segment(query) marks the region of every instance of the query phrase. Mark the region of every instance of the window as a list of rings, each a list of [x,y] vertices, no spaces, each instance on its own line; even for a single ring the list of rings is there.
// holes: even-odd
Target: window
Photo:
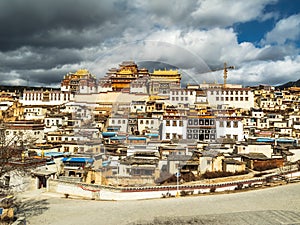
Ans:
[[[209,125],[209,120],[207,119],[205,119],[205,125]]]
[[[166,139],[170,139],[170,133],[166,133]]]
[[[224,127],[224,121],[220,121],[219,124],[220,122],[220,127]]]
[[[170,126],[170,121],[168,119],[166,122],[166,126]]]
[[[177,135],[178,134],[174,133],[172,135],[172,139],[176,139]]]
[[[175,120],[173,120],[173,126],[177,126],[177,121]]]
[[[216,100],[217,101],[219,101],[219,97],[217,95]]]
[[[183,125],[183,121],[181,119],[179,122],[179,126],[182,127]]]
[[[238,121],[234,121],[233,123],[233,127],[236,128],[238,127]]]
[[[194,125],[198,125],[198,119],[194,119]]]
[[[231,126],[231,121],[227,121],[226,126],[228,128],[232,127]]]

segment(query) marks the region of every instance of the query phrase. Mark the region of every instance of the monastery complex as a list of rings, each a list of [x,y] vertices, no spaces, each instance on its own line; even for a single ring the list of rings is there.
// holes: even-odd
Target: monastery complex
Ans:
[[[41,160],[32,169],[33,184],[34,188],[45,188],[59,192],[68,192],[67,184],[81,185],[81,191],[87,191],[88,184],[91,191],[101,186],[110,187],[133,187],[178,184],[182,185],[216,177],[256,174],[265,171],[285,168],[290,166],[296,170],[299,166],[300,150],[298,143],[300,136],[300,88],[294,87],[282,90],[266,85],[261,85],[250,87],[227,83],[227,68],[224,64],[224,83],[182,84],[182,76],[178,70],[172,69],[150,71],[146,68],[139,68],[134,61],[124,61],[116,68],[109,69],[104,77],[98,79],[86,69],[80,69],[75,72],[70,72],[62,77],[60,89],[26,89],[19,93],[2,90],[0,100],[1,139],[3,143],[8,143],[19,150],[15,158],[23,166],[29,166],[25,162],[30,159]],[[18,181],[8,174],[6,186]]]

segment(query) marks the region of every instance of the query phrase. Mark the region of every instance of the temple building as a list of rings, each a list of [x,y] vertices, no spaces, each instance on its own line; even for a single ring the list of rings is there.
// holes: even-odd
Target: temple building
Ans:
[[[148,70],[144,68],[140,69],[138,68],[137,64],[133,61],[124,61],[119,65],[119,69],[113,68],[108,71],[105,79],[109,78],[111,82],[112,91],[128,91],[129,93],[131,82],[137,80],[135,79],[141,78],[148,75]]]
[[[157,95],[155,94],[164,95],[169,95],[170,93],[170,89],[180,88],[181,74],[177,71],[179,70],[171,70],[173,69],[168,70],[164,69],[166,70],[154,70],[153,73],[150,73],[150,77],[149,94],[152,94]]]
[[[97,84],[97,80],[95,76],[90,73],[87,69],[81,69],[79,70],[78,70],[74,73],[71,72],[64,76],[64,78],[61,83],[61,90],[64,91],[69,91],[73,94],[78,93],[96,93],[98,88]]]
[[[69,102],[71,98],[71,93],[67,91],[53,90],[54,89],[49,90],[45,90],[41,89],[39,90],[24,90],[22,99],[20,99],[20,103],[24,105],[60,105]]]
[[[81,69],[73,73],[71,72],[64,76],[64,78],[61,83],[61,87],[60,90],[58,89],[42,90],[44,89],[36,90],[24,90],[22,98],[20,102],[25,105],[60,105],[68,102],[74,98],[75,94],[89,94],[98,92],[98,86],[96,77],[89,72],[89,71],[85,69]]]

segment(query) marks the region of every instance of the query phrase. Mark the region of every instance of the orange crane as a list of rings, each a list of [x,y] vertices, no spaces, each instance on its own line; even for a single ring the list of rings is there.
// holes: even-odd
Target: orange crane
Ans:
[[[224,62],[223,72],[223,76],[224,80],[223,86],[225,89],[227,82],[227,73],[228,69],[234,69],[234,66],[227,66],[227,64],[228,63]]]
[[[210,72],[213,72],[223,70],[223,78],[224,80],[223,87],[226,87],[227,81],[227,77],[228,77],[227,75],[228,69],[234,69],[234,66],[227,66],[227,64],[225,61],[224,64],[223,68],[215,69]]]

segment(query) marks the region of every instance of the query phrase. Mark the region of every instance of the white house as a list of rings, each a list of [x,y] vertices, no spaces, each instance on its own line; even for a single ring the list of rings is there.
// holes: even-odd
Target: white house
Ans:
[[[149,132],[154,131],[158,131],[161,123],[162,122],[158,119],[160,118],[144,117],[140,117],[142,118],[137,118],[138,126],[138,131],[141,133]]]
[[[222,88],[216,89],[212,88],[214,89],[207,89],[207,98],[208,102],[211,107],[216,107],[219,105],[228,105],[229,107],[236,108],[248,109],[248,110],[254,107],[254,97],[253,93],[250,88]]]
[[[175,89],[171,89],[170,91],[170,95],[169,99],[171,104],[177,106],[175,105],[183,104],[194,105],[196,101],[196,92],[195,90],[183,89],[177,88]]]
[[[271,144],[267,143],[259,143],[256,142],[252,143],[241,143],[236,145],[235,149],[235,153],[240,154],[258,153],[262,153],[263,154],[269,158],[272,158],[273,152],[273,148]]]
[[[130,112],[135,113],[145,113],[146,111],[146,101],[132,101],[130,107]]]
[[[43,120],[45,118],[47,110],[48,109],[41,106],[25,106],[24,109],[24,119],[27,120]]]
[[[161,136],[163,141],[164,140],[179,139],[179,140],[186,139],[187,137],[186,133],[187,129],[187,120],[186,116],[175,116],[167,115],[163,117],[162,124],[162,131]]]
[[[9,142],[13,144],[19,145],[22,143],[25,145],[33,143],[43,143],[44,141],[44,124],[39,121],[28,121],[22,120],[24,121],[17,121],[9,122],[5,123],[5,134],[6,142]]]
[[[127,132],[128,120],[128,116],[126,115],[114,115],[113,117],[109,117],[108,120],[108,127],[113,127],[117,128],[117,131],[122,133],[126,133]]]
[[[217,138],[230,138],[237,141],[242,141],[244,137],[243,124],[240,117],[237,117],[232,116],[228,117],[217,117],[216,120],[216,130]]]

